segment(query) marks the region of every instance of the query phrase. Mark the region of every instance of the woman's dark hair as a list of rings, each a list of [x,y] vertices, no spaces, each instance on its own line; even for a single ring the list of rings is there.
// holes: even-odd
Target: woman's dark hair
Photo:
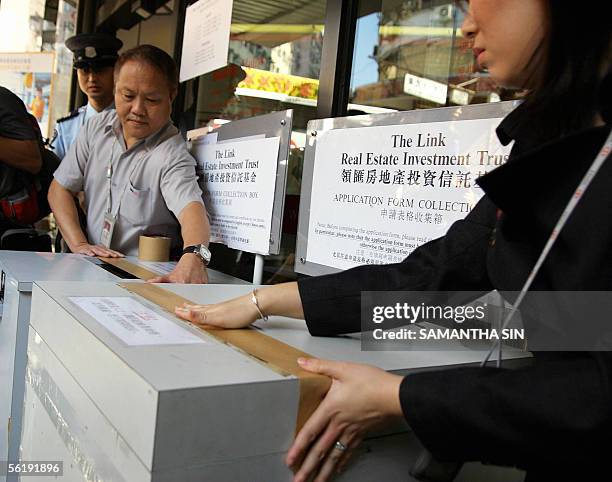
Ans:
[[[611,1],[602,2],[588,1],[579,3],[565,0],[548,0],[550,16],[550,32],[546,47],[547,51],[545,72],[541,82],[527,97],[523,111],[525,121],[539,130],[543,140],[551,140],[574,131],[592,126],[597,114],[602,115],[609,124],[610,107],[612,35],[610,20],[612,16]]]
[[[159,48],[152,45],[141,45],[128,50],[120,55],[115,65],[114,75],[116,80],[123,65],[129,61],[138,61],[146,63],[159,71],[166,78],[170,92],[177,92],[179,81],[177,68],[173,59],[164,51]]]

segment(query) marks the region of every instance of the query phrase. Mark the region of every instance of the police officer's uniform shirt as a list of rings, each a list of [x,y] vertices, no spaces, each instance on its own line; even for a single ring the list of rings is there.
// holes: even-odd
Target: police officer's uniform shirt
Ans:
[[[56,127],[56,134],[52,143],[52,147],[59,158],[63,159],[71,146],[75,141],[80,130],[87,120],[88,120],[99,113],[89,104],[79,108],[75,115],[70,115],[65,118],[58,120]],[[102,112],[108,111],[114,109],[114,102],[105,109]]]
[[[87,236],[90,244],[99,244],[104,217],[107,207],[107,182],[106,171],[111,158],[113,167],[112,182],[112,213],[118,213],[111,244],[111,248],[128,255],[138,255],[138,242],[140,234],[154,234],[172,237],[174,246],[180,246],[180,227],[175,219],[190,202],[197,202],[203,205],[201,191],[197,183],[195,159],[189,154],[185,142],[176,129],[170,122],[158,132],[126,149],[121,125],[116,112],[112,110],[93,117],[83,126],[76,140],[54,175],[56,181],[72,192],[85,191],[87,222]]]

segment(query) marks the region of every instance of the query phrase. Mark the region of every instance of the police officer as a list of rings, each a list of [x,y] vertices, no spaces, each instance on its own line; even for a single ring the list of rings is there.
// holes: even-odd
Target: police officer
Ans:
[[[100,112],[114,108],[113,97],[113,73],[114,65],[118,57],[118,50],[124,45],[120,40],[110,35],[98,33],[88,33],[74,36],[66,40],[66,45],[74,54],[74,67],[77,71],[79,87],[88,96],[88,104],[75,110],[65,117],[58,120],[52,146],[58,157],[63,158],[75,140],[80,129],[88,119]]]

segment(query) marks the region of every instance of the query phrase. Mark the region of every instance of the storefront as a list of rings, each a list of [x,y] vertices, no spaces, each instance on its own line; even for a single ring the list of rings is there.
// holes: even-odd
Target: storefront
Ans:
[[[184,133],[192,129],[287,109],[294,109],[293,133],[289,163],[281,255],[266,258],[264,282],[272,283],[296,278],[293,269],[300,188],[307,123],[313,119],[493,102],[515,98],[517,93],[498,90],[485,72],[476,72],[472,52],[460,30],[463,14],[452,2],[441,0],[288,0],[281,2],[254,0],[233,0],[228,66],[181,83],[172,118]],[[115,33],[124,43],[124,49],[146,43],[155,45],[172,54],[180,63],[187,6],[196,2],[185,0],[100,0],[96,2],[78,2],[77,32],[100,31]],[[218,246],[213,260],[218,268],[247,279],[252,271],[253,259]],[[74,107],[84,101],[73,80],[71,99]]]

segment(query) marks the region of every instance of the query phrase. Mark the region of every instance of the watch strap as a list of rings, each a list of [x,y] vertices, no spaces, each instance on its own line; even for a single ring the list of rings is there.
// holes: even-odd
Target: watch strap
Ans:
[[[188,246],[183,249],[182,254],[190,254],[188,253],[195,254],[199,257],[206,266],[209,264],[211,257],[210,251],[206,247],[205,245],[191,245],[193,246]],[[201,252],[202,246],[208,253],[208,257],[202,256]]]
[[[191,245],[193,246],[188,246],[183,249],[182,254],[193,253],[199,253],[199,245]]]

